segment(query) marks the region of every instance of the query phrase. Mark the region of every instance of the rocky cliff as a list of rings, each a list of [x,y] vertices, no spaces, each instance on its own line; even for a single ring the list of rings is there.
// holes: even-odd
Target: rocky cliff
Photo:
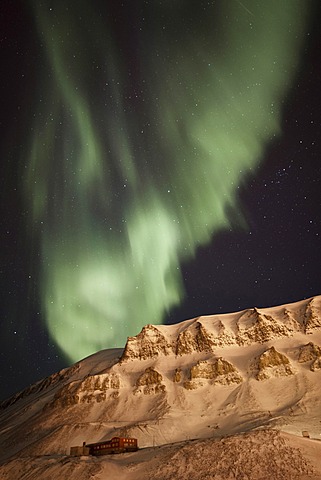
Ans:
[[[258,357],[257,362],[258,372],[256,376],[257,380],[265,380],[272,377],[276,377],[292,375],[294,374],[293,368],[291,366],[289,358],[285,355],[279,352],[272,346],[272,347],[268,349]]]
[[[315,297],[306,301],[297,308],[290,305],[265,309],[253,308],[230,315],[219,315],[199,317],[191,321],[180,323],[182,327],[177,335],[173,335],[170,327],[146,325],[137,336],[128,338],[121,361],[125,362],[136,359],[151,359],[174,354],[180,356],[196,353],[214,353],[216,349],[233,345],[243,346],[258,343],[262,344],[283,337],[290,337],[299,332],[309,335],[314,332],[321,329],[321,302],[320,297]]]

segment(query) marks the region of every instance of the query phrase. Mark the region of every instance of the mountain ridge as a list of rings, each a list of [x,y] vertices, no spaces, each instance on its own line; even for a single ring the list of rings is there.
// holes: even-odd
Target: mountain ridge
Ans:
[[[141,447],[160,446],[190,439],[217,439],[261,429],[272,429],[300,436],[305,429],[312,438],[319,439],[321,430],[319,383],[321,379],[321,296],[317,296],[290,304],[266,308],[254,308],[228,314],[202,316],[173,325],[147,325],[134,337],[129,337],[124,349],[102,350],[16,394],[0,404],[0,461],[7,462],[11,459],[48,455],[67,455],[72,445],[105,440],[115,435],[137,437]]]
[[[118,363],[122,363],[135,358],[141,359],[156,358],[160,353],[181,355],[195,351],[214,351],[214,347],[222,347],[230,345],[245,345],[252,341],[262,343],[266,342],[277,336],[290,336],[295,332],[302,332],[308,334],[321,327],[321,296],[315,296],[305,300],[275,307],[259,308],[255,307],[231,313],[201,316],[175,324],[174,326],[179,333],[175,341],[171,340],[172,335],[165,336],[163,332],[173,330],[173,325],[153,325],[147,323],[136,336],[128,338],[124,349],[114,349],[122,353]],[[84,359],[75,364],[36,382],[36,383],[0,402],[0,410],[29,394],[38,392],[60,381],[71,377]],[[208,331],[205,325],[214,319],[218,322],[212,328],[218,336]],[[283,316],[285,321],[281,322],[277,321],[268,313],[277,312],[278,319]],[[143,343],[144,347],[139,352],[139,343]],[[234,331],[230,326],[234,319]],[[228,318],[227,327],[223,321]],[[193,335],[192,329],[196,329],[196,334]],[[91,358],[94,354],[86,358]]]

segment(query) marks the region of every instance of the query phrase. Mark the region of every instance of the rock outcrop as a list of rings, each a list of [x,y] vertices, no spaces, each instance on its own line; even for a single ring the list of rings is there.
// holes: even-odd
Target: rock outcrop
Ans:
[[[140,375],[136,382],[136,390],[133,392],[136,394],[140,393],[144,393],[145,395],[161,393],[165,391],[165,386],[162,382],[163,378],[161,374],[155,370],[149,366],[142,375]]]
[[[256,308],[246,311],[239,319],[237,323],[238,330],[237,341],[239,345],[249,344],[253,342],[264,343],[275,338],[285,336],[289,336],[293,334],[293,327],[289,328],[286,324],[281,323],[270,315],[265,314],[261,312]]]
[[[257,343],[263,344],[269,341],[279,338],[293,336],[296,332],[311,333],[321,328],[321,302],[319,297],[314,297],[299,308],[293,309],[289,306],[271,309],[262,309],[254,308],[236,313],[226,321],[225,316],[201,317],[185,323],[175,336],[171,333],[167,334],[166,329],[160,329],[153,325],[146,325],[138,335],[128,338],[124,351],[119,364],[136,359],[143,360],[152,359],[173,354],[179,356],[189,355],[195,353],[214,353],[216,348],[234,345],[242,346]]]
[[[299,363],[303,363],[310,362],[310,369],[311,371],[315,371],[321,369],[321,347],[317,345],[316,345],[312,342],[307,343],[309,344],[304,345],[300,348],[299,353],[298,359]]]
[[[227,328],[221,320],[218,320],[218,321],[216,325],[216,333],[217,334],[213,335],[212,341],[214,346],[217,347],[222,347],[231,345],[235,345],[237,343],[237,339],[234,332]]]
[[[243,381],[242,377],[235,367],[231,363],[224,359],[220,357],[212,361],[200,361],[195,365],[191,367],[190,372],[190,381],[184,382],[184,387],[187,389],[194,389],[203,383],[195,380],[210,380],[212,384],[216,384],[229,385],[235,383],[237,384]]]
[[[181,368],[176,368],[175,371],[173,378],[173,382],[176,383],[177,383],[181,382],[182,378],[182,372]]]
[[[190,354],[194,352],[212,352],[214,347],[213,337],[199,321],[193,323],[179,334],[176,343],[176,355],[183,355]]]
[[[289,360],[287,356],[281,353],[277,352],[273,346],[267,350],[258,357],[257,362],[257,367],[258,371],[256,376],[257,380],[265,380],[272,377],[288,376],[294,374]]]
[[[310,334],[314,332],[316,329],[320,329],[321,327],[321,317],[320,312],[317,305],[317,300],[316,298],[312,298],[309,302],[306,308],[304,319],[304,331],[306,334]]]
[[[117,398],[119,394],[119,390],[121,386],[121,383],[119,375],[114,373],[107,373],[109,374],[94,375],[85,377],[84,380],[77,382],[72,382],[66,385],[56,393],[54,400],[51,406],[56,407],[61,406],[65,407],[77,404],[99,403],[108,399],[108,397]]]
[[[287,308],[285,308],[284,311],[283,322],[287,329],[290,334],[292,334],[301,330],[301,325],[299,321],[294,317],[291,311]]]
[[[128,338],[124,351],[119,363],[122,363],[131,360],[138,359],[143,360],[157,357],[160,355],[167,355],[173,352],[173,346],[155,326],[149,324],[143,327],[142,331],[136,336]]]

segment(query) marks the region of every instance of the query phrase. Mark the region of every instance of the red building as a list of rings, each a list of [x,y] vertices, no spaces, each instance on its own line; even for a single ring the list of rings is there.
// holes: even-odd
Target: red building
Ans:
[[[91,444],[85,446],[89,448],[89,453],[96,456],[109,454],[129,452],[133,451],[137,451],[138,449],[137,439],[133,438],[123,437],[113,437],[112,439],[107,441]]]

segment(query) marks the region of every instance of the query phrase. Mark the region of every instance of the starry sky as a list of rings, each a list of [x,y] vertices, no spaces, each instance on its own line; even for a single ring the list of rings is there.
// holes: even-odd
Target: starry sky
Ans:
[[[139,0],[123,1],[3,0],[0,32],[2,63],[1,92],[1,263],[0,400],[100,349],[124,346],[127,336],[136,335],[145,324],[174,323],[197,316],[288,303],[320,294],[321,185],[320,146],[321,106],[321,72],[319,20],[321,7],[315,0],[212,0]]]

